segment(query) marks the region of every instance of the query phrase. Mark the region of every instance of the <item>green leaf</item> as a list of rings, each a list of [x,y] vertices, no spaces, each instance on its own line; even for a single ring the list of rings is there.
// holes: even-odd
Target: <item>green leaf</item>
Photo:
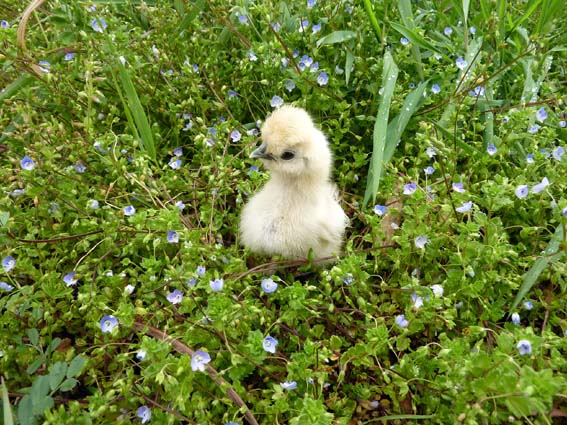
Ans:
[[[71,361],[67,370],[67,377],[69,378],[77,376],[81,373],[83,369],[87,362],[86,358],[82,356],[78,355]]]
[[[3,408],[3,420],[5,425],[13,425],[13,414],[12,412],[8,393],[3,377],[1,379],[2,390]]]
[[[535,284],[540,275],[547,267],[551,262],[559,260],[564,254],[564,251],[560,251],[560,246],[565,237],[563,225],[559,224],[552,238],[543,252],[541,257],[537,259],[533,266],[530,269],[523,277],[523,282],[514,300],[509,312],[513,312],[522,300]]]
[[[55,351],[60,344],[62,340],[59,337],[55,337],[50,343],[46,354],[48,355]]]
[[[526,396],[510,396],[505,399],[505,403],[508,408],[512,414],[518,418],[529,416],[531,413],[531,406],[529,400]]]
[[[49,393],[50,386],[48,376],[40,375],[34,381],[31,386],[30,395],[35,404],[35,400],[39,399]]]
[[[418,87],[405,98],[401,112],[392,120],[388,126],[383,159],[384,164],[387,164],[392,158],[396,148],[400,141],[403,133],[410,119],[419,107],[423,99],[423,94],[427,86],[427,82],[423,82],[418,85]]]
[[[1,212],[0,213],[0,227],[3,227],[7,224],[10,217],[10,213],[8,212],[3,212],[5,211]]]
[[[345,31],[336,31],[321,38],[316,42],[317,47],[324,45],[330,44],[341,43],[347,41],[356,37],[357,33],[354,31],[349,31],[343,30]]]
[[[345,81],[347,85],[348,85],[354,61],[354,57],[350,51],[346,51],[345,68]]]
[[[38,346],[39,342],[39,334],[37,329],[33,328],[27,330],[27,335],[30,340],[30,343],[34,346]]]
[[[52,367],[48,376],[49,380],[50,387],[52,391],[56,390],[59,385],[65,377],[67,370],[67,363],[62,361],[57,361]]]
[[[119,60],[117,64],[122,88],[124,90],[125,98],[121,94],[121,98],[123,102],[123,107],[130,113],[136,127],[133,131],[135,134],[139,134],[142,149],[152,160],[156,161],[156,152],[154,140],[150,125],[144,109],[141,103],[134,85],[128,71],[122,63]]]
[[[42,415],[54,405],[54,401],[52,397],[47,395],[37,398],[33,398],[33,408],[32,410],[34,415],[38,415],[36,416]]]
[[[382,76],[383,91],[374,127],[373,140],[373,149],[363,204],[363,209],[370,199],[374,200],[378,191],[383,165],[383,160],[388,124],[389,110],[398,74],[398,68],[388,50],[384,56],[384,60]]]
[[[33,425],[37,424],[37,420],[33,412],[33,402],[31,396],[25,395],[21,400],[18,405],[18,420],[21,425]]]
[[[35,360],[27,367],[26,372],[30,375],[34,374],[41,365],[45,362],[45,358],[42,356]]]
[[[433,51],[441,55],[446,58],[446,56],[443,51],[442,51],[426,40],[426,39],[416,32],[398,23],[394,22],[390,22],[391,27],[398,32],[408,39],[411,43],[427,50]]]
[[[66,379],[65,379],[59,388],[60,391],[64,391],[63,392],[72,390],[78,383],[79,382],[77,379],[73,378],[68,378]]]

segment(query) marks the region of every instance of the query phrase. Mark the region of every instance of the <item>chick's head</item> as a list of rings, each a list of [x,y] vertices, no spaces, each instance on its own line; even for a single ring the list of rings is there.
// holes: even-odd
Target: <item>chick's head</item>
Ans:
[[[252,153],[250,157],[260,159],[268,170],[274,173],[278,173],[290,178],[328,178],[332,163],[332,157],[325,135],[316,127],[308,113],[303,109],[292,106],[285,105],[270,114],[266,119],[261,129],[262,145]]]

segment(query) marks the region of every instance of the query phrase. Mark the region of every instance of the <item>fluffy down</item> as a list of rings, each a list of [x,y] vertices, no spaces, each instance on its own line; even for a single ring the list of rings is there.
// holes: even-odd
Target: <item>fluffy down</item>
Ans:
[[[280,255],[288,259],[306,258],[311,248],[317,258],[327,257],[339,254],[345,229],[348,219],[338,202],[334,185],[330,180],[332,164],[332,155],[325,136],[314,124],[311,118],[305,110],[291,106],[283,106],[268,116],[261,130],[262,138],[262,145],[252,153],[250,157],[260,159],[265,167],[271,172],[270,180],[245,206],[242,212],[240,225],[241,239],[244,245],[256,253],[268,255]]]

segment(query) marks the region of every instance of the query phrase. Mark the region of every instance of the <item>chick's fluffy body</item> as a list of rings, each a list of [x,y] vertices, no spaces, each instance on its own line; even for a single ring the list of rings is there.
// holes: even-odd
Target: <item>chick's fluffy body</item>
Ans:
[[[326,257],[339,254],[343,236],[348,220],[337,200],[336,190],[330,179],[332,156],[325,135],[316,127],[307,112],[302,109],[291,106],[283,106],[268,116],[262,128],[262,144],[251,156],[262,160],[263,164],[271,173],[270,179],[259,193],[253,196],[243,210],[240,225],[242,242],[254,252],[267,255],[280,255],[289,259],[306,258],[311,248],[317,258]]]

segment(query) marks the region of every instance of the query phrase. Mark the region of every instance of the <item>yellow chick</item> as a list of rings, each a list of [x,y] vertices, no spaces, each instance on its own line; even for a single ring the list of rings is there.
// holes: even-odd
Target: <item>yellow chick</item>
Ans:
[[[338,202],[335,186],[330,180],[332,164],[332,155],[325,135],[316,127],[308,113],[301,108],[284,105],[268,116],[261,129],[262,144],[249,156],[261,160],[263,164],[271,173],[270,179],[260,192],[254,195],[244,207],[241,215],[240,230],[243,244],[256,253],[268,255],[280,255],[287,259],[306,259],[312,248],[317,259],[339,254],[345,229],[348,223],[348,219]]]

